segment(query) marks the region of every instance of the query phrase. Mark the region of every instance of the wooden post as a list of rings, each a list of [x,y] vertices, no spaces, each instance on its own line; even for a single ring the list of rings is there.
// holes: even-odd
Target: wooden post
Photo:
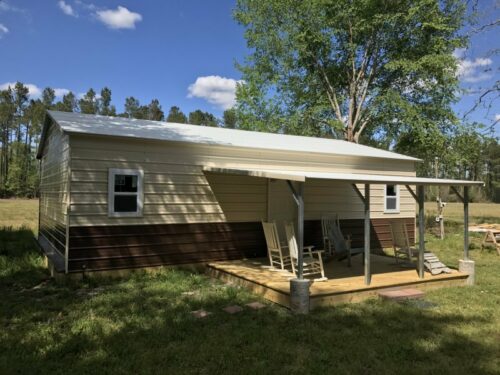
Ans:
[[[425,229],[424,206],[424,198],[425,200],[424,191],[424,185],[417,185],[418,210],[419,230],[419,242],[418,265],[418,272],[419,278],[424,279],[424,262],[425,240],[424,238],[425,234]]]
[[[463,198],[464,212],[464,260],[469,260],[469,229],[468,231],[469,223],[469,188],[466,186],[464,186]]]
[[[364,206],[364,271],[365,285],[370,285],[371,281],[370,258],[370,185],[365,183]]]

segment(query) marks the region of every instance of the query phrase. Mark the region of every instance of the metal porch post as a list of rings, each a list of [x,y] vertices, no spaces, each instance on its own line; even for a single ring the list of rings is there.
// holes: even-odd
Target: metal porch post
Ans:
[[[295,188],[290,180],[287,180],[287,183],[292,193],[294,199],[297,205],[298,212],[297,219],[297,229],[298,261],[298,279],[301,280],[303,279],[303,256],[304,234],[304,202],[303,198],[304,186],[304,182],[297,182],[298,186],[298,189]]]
[[[288,185],[292,193],[298,209],[297,226],[297,239],[298,254],[297,279],[290,279],[290,307],[292,311],[301,314],[308,314],[310,307],[310,284],[309,280],[303,278],[303,254],[304,232],[304,202],[303,198],[304,188],[304,182],[298,182],[298,187],[296,190],[291,181],[287,180]]]
[[[468,228],[469,224],[469,188],[466,186],[464,186],[463,196],[464,214],[464,260],[467,261],[469,260],[469,232]]]
[[[370,185],[365,183],[364,206],[364,271],[365,285],[370,285],[371,281],[370,258]]]
[[[304,235],[304,201],[303,199],[304,183],[299,181],[298,186],[297,194],[298,216],[298,221],[297,225],[298,235],[298,276],[299,280],[303,280],[303,257]]]
[[[424,238],[425,234],[425,230],[424,207],[424,185],[417,185],[418,211],[419,233],[419,242],[418,265],[418,272],[419,278],[424,279],[424,262],[425,240]]]

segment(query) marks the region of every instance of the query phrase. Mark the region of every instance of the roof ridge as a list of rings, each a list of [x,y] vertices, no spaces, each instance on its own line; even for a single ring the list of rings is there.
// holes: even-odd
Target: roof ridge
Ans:
[[[241,129],[231,129],[220,127],[212,127],[171,122],[125,118],[100,115],[85,114],[74,112],[48,111],[49,116],[60,125],[63,130],[70,133],[85,133],[99,135],[119,136],[172,141],[178,141],[225,146],[230,146],[287,151],[343,155],[357,157],[369,157],[413,161],[419,161],[419,159],[374,147],[332,138],[324,138],[299,135],[265,132]],[[122,133],[126,126],[127,134]]]

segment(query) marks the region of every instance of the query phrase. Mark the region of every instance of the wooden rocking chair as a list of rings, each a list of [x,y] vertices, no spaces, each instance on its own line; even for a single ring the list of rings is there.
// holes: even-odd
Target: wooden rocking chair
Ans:
[[[399,221],[392,221],[390,225],[392,237],[392,241],[396,262],[398,265],[401,260],[407,263],[412,263],[413,259],[418,257],[418,251],[415,247],[410,245],[410,243],[406,225],[407,224]]]
[[[321,278],[316,281],[323,281],[328,279],[325,276],[322,257],[323,250],[312,250],[314,246],[304,246],[303,263],[303,276],[307,276],[320,274]],[[291,264],[293,273],[297,276],[298,268],[298,246],[295,234],[293,223],[287,222],[285,225],[285,229],[289,251],[290,251]]]
[[[286,266],[290,266],[291,261],[290,256],[285,254],[285,250],[287,249],[287,246],[283,246],[280,241],[276,225],[274,222],[262,222],[265,237],[268,250],[268,254],[271,268],[275,268],[275,265],[282,270],[286,270]]]

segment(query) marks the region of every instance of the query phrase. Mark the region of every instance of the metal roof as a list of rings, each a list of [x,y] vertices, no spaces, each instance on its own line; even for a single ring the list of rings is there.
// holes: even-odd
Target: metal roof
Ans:
[[[248,148],[295,152],[316,153],[362,157],[369,157],[410,161],[421,161],[419,159],[388,151],[340,140],[269,133],[241,130],[164,122],[95,115],[87,115],[79,113],[48,111],[49,116],[67,133],[77,133],[98,135],[185,142],[210,145],[242,147]],[[42,133],[41,148],[44,138]]]
[[[241,169],[210,167],[203,167],[204,171],[228,174],[233,174],[287,180],[298,181],[303,182],[307,179],[324,179],[342,181],[352,183],[385,184],[416,185],[437,185],[460,186],[471,186],[478,185],[483,187],[484,183],[480,181],[445,179],[425,178],[409,176],[400,176],[350,173],[322,172],[300,171],[273,170],[259,169]]]

